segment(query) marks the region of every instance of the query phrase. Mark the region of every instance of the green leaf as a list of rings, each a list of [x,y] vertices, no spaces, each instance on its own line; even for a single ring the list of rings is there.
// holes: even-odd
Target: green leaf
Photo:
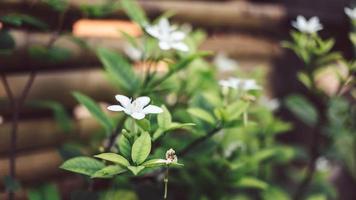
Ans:
[[[197,118],[209,123],[210,124],[215,124],[215,120],[213,116],[208,112],[200,108],[189,108],[188,111],[188,113],[192,115]]]
[[[289,96],[288,96],[285,102],[288,109],[297,117],[302,121],[310,126],[314,126],[317,123],[318,119],[318,114],[316,110],[313,106],[307,99],[300,95],[291,95]]]
[[[15,48],[15,41],[8,31],[2,30],[0,30],[0,53],[4,52],[11,51]]]
[[[146,167],[142,166],[128,166],[128,169],[135,175],[137,175]]]
[[[230,121],[238,119],[242,114],[243,113],[248,109],[249,105],[249,103],[245,101],[238,101],[234,103],[233,103],[227,107],[227,116]]]
[[[164,129],[162,130],[166,130],[170,128],[171,127],[172,119],[171,115],[168,109],[163,105],[161,107],[163,111],[163,113],[159,114],[158,116],[157,114],[157,119],[159,128]]]
[[[308,89],[310,89],[312,85],[312,82],[309,77],[305,72],[298,72],[297,76],[299,81],[303,83]]]
[[[193,123],[184,123],[172,122],[169,128],[168,127],[168,131],[179,129],[187,128],[193,126],[197,125]]]
[[[35,188],[37,189],[29,189],[27,193],[28,197],[29,200],[50,200],[48,199],[55,200],[59,200],[61,199],[60,196],[58,189],[55,184],[45,184],[45,185],[38,187]]]
[[[164,159],[151,159],[153,160],[149,160],[143,163],[142,162],[142,166],[147,167],[145,168],[155,167],[166,166],[167,164],[166,165],[166,160]]]
[[[120,165],[125,166],[125,167],[130,165],[129,161],[120,155],[113,153],[103,153],[101,154],[93,156],[97,158],[98,158],[115,163]]]
[[[4,176],[3,178],[3,182],[7,191],[11,191],[15,192],[15,191],[20,189],[21,187],[20,183],[16,180],[9,176]]]
[[[13,13],[15,14],[11,14],[0,17],[0,21],[1,21],[4,23],[10,24],[16,26],[20,26],[24,24],[27,24],[33,26],[37,28],[44,29],[48,29],[48,25],[43,22],[40,20],[32,16],[24,14],[17,14]]]
[[[138,165],[144,162],[148,156],[151,150],[151,138],[149,134],[145,132],[141,136],[137,138],[132,147],[131,157],[133,162]]]
[[[240,179],[236,184],[237,187],[246,188],[252,188],[264,190],[268,188],[268,184],[265,182],[261,180],[257,179],[253,177],[244,177]]]
[[[139,86],[140,85],[140,81],[134,72],[132,67],[128,61],[122,56],[113,51],[106,49],[102,48],[98,48],[97,54],[99,58],[104,66],[105,70],[110,74],[113,75],[114,78],[122,88],[123,89],[130,92],[134,92]]]
[[[125,158],[130,159],[131,153],[131,148],[132,150],[131,144],[128,138],[123,134],[121,134],[121,136],[119,138],[118,143],[119,151]]]
[[[139,127],[145,131],[150,131],[150,121],[146,119],[141,119],[143,120],[136,120],[135,122]]]
[[[89,97],[81,93],[77,92],[73,92],[73,96],[75,97],[77,101],[84,105],[89,111],[94,118],[103,126],[108,134],[113,130],[113,126],[112,122],[108,117],[94,101]]]
[[[91,177],[92,178],[111,178],[115,176],[116,175],[123,173],[127,171],[127,169],[120,167],[122,166],[116,165],[110,165],[100,170],[95,172]]]
[[[70,59],[71,55],[71,52],[67,49],[53,46],[49,48],[44,46],[31,46],[28,50],[31,57],[36,60],[43,62],[55,63],[62,62],[66,61],[66,60]]]
[[[68,7],[68,1],[66,0],[42,0],[43,2],[47,4],[54,10],[60,12],[64,12]]]
[[[95,159],[88,157],[77,157],[68,160],[63,163],[60,167],[62,169],[73,172],[86,175],[91,176],[96,172],[100,170],[106,166],[101,162]]]
[[[72,123],[70,115],[67,112],[65,107],[61,104],[55,101],[45,100],[40,100],[32,103],[30,104],[36,107],[45,108],[52,110],[54,117],[56,121],[59,125],[62,130],[66,133],[70,133],[74,128]]]
[[[142,8],[138,5],[136,1],[130,0],[121,0],[121,4],[126,13],[130,18],[132,20],[143,26],[147,25],[149,22]]]

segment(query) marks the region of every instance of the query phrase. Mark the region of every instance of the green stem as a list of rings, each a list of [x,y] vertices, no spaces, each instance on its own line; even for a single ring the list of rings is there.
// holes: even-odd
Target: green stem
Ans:
[[[164,199],[166,200],[168,195],[168,179],[169,171],[169,167],[167,167],[166,170],[164,180]]]
[[[246,110],[244,113],[243,111],[243,121],[245,127],[248,123],[248,114]]]

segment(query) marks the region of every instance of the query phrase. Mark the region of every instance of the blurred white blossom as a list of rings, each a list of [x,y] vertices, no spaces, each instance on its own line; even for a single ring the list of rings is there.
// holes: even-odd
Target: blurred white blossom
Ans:
[[[186,38],[186,33],[177,30],[177,27],[173,26],[171,26],[167,18],[163,18],[155,25],[148,26],[144,29],[151,35],[159,40],[159,46],[162,50],[166,50],[175,49],[181,51],[188,51],[189,47],[182,41]]]
[[[299,15],[296,20],[292,22],[292,26],[297,29],[301,32],[311,34],[315,33],[323,29],[323,25],[320,22],[319,18],[315,16],[311,18],[308,20],[303,16],[301,16]]]
[[[355,20],[356,20],[356,7],[351,9],[352,8],[345,7],[344,9],[345,13],[350,19]]]
[[[319,171],[329,171],[331,167],[331,164],[329,160],[324,157],[319,157],[316,161],[316,169]]]
[[[231,77],[228,79],[224,80],[220,80],[219,83],[222,87],[227,88],[231,88],[245,91],[254,90],[260,90],[261,88],[256,82],[254,79],[240,79]]]
[[[155,114],[162,113],[163,111],[160,107],[153,105],[148,105],[150,101],[150,98],[146,96],[139,97],[132,101],[133,100],[123,95],[117,95],[115,96],[116,100],[121,104],[119,105],[112,105],[107,107],[108,110],[113,111],[122,111],[134,118],[140,120],[144,118],[146,114]]]
[[[132,44],[127,43],[124,45],[124,49],[123,49],[125,53],[131,60],[136,61],[140,61],[143,55],[143,54],[142,50],[133,46]]]
[[[217,67],[220,72],[224,72],[236,70],[238,68],[238,64],[237,61],[228,57],[223,53],[219,53],[214,59],[213,62],[216,67]]]
[[[280,106],[280,103],[278,99],[272,99],[265,96],[264,96],[260,98],[260,104],[266,107],[270,110],[273,111],[277,110]]]

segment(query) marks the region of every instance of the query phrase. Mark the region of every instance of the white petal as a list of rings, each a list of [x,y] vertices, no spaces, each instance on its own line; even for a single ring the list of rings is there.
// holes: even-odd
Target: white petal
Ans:
[[[122,106],[125,107],[126,107],[131,103],[131,99],[123,95],[116,95],[115,97],[117,101],[119,101]]]
[[[172,39],[176,41],[180,41],[184,39],[186,36],[187,35],[183,32],[179,31],[176,31],[171,34]]]
[[[163,50],[167,50],[171,49],[171,46],[168,42],[162,41],[159,42],[159,47]]]
[[[124,111],[125,110],[122,106],[116,105],[110,105],[112,106],[108,106],[107,109],[111,111]]]
[[[159,23],[159,27],[162,31],[167,32],[171,31],[170,30],[170,26],[169,22],[167,18],[163,18],[161,19],[160,19]]]
[[[136,112],[130,115],[132,116],[132,117],[139,120],[143,119],[145,116],[145,114],[143,113]]]
[[[183,42],[179,42],[177,43],[173,43],[172,46],[174,49],[185,52],[188,51],[189,51],[189,47],[184,43]]]
[[[160,37],[160,34],[158,28],[155,26],[147,26],[149,27],[145,27],[147,28],[145,29],[147,33],[148,33],[152,36],[158,38]]]
[[[154,105],[150,105],[148,106],[143,109],[143,113],[147,114],[151,114],[149,113],[154,114],[161,113],[164,111],[159,107]]]
[[[139,104],[139,105],[143,107],[149,104],[150,100],[150,98],[146,96],[141,96],[143,97],[137,97],[139,98],[135,99],[135,102]]]

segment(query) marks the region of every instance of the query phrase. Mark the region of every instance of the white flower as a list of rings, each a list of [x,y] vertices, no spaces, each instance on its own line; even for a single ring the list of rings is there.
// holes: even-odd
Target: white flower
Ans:
[[[221,53],[219,53],[214,59],[214,63],[217,67],[219,71],[224,72],[236,70],[238,68],[238,64],[234,59],[228,58],[225,54]]]
[[[128,44],[128,43],[124,45],[124,49],[123,49],[125,53],[131,60],[136,61],[140,61],[143,55],[143,53],[141,49],[135,47],[131,44]]]
[[[177,163],[178,161],[178,159],[176,155],[174,150],[172,148],[170,149],[166,152],[166,164]]]
[[[148,26],[144,29],[151,35],[159,40],[159,46],[162,50],[166,50],[175,49],[181,51],[188,51],[189,47],[182,41],[185,39],[186,35],[184,32],[175,30],[177,29],[177,28],[170,25],[168,20],[166,18],[162,18],[157,25]]]
[[[345,13],[350,19],[355,20],[356,20],[356,7],[352,9],[347,7],[344,8]]]
[[[122,111],[136,119],[140,120],[144,118],[146,114],[155,114],[162,113],[163,111],[160,107],[152,105],[148,105],[150,101],[150,98],[146,96],[139,97],[133,101],[129,98],[123,95],[117,95],[115,96],[116,100],[121,104],[119,105],[112,105],[106,108],[111,111]]]
[[[315,16],[311,18],[308,20],[303,16],[301,16],[299,15],[296,20],[292,22],[292,26],[297,29],[301,32],[311,34],[315,33],[323,29],[323,25],[320,22],[319,18]]]
[[[264,96],[260,99],[260,103],[264,106],[268,108],[269,110],[273,111],[277,110],[280,106],[280,103],[278,99],[272,99],[268,98],[265,96]]]
[[[230,77],[229,79],[225,80],[220,80],[219,83],[222,87],[227,88],[231,88],[245,91],[252,90],[258,90],[262,88],[257,84],[255,80],[251,79],[239,79]]]
[[[331,169],[331,163],[327,158],[323,157],[319,157],[316,161],[316,169],[319,171],[327,171]]]

